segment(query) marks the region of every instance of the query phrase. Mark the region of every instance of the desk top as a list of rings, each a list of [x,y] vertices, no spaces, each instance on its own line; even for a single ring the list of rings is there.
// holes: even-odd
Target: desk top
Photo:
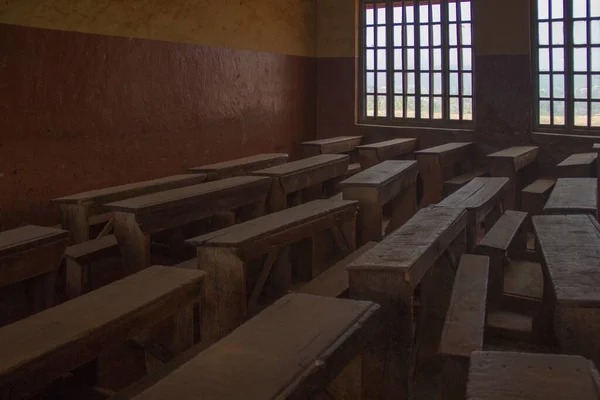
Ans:
[[[587,213],[594,214],[596,211],[596,194],[597,182],[596,178],[559,178],[553,190],[548,199],[544,208],[544,212],[550,214],[572,214]]]
[[[443,154],[459,150],[465,149],[469,147],[474,143],[471,142],[453,142],[447,143],[442,145],[420,150],[416,151],[415,150],[415,154]]]
[[[65,230],[33,225],[29,225],[18,228],[0,232],[0,257],[18,253],[40,246],[57,241],[68,239],[69,232]]]
[[[453,207],[469,209],[476,209],[485,205],[490,201],[499,197],[509,182],[509,178],[503,177],[496,177],[494,178],[484,177],[473,178],[473,180],[446,198],[437,205],[440,207]]]
[[[211,177],[220,179],[248,174],[256,170],[267,168],[285,163],[287,162],[289,157],[287,153],[274,153],[272,154],[260,154],[213,164],[190,168],[190,171],[206,173]]]
[[[339,183],[341,187],[355,186],[360,187],[364,186],[373,187],[383,187],[388,183],[396,179],[401,179],[406,174],[410,172],[416,172],[417,168],[417,161],[406,161],[388,160],[367,169]]]
[[[347,155],[337,154],[323,154],[291,162],[254,172],[254,175],[277,177],[282,177],[302,172],[308,172],[315,169],[337,163],[338,162],[348,162],[349,158]]]

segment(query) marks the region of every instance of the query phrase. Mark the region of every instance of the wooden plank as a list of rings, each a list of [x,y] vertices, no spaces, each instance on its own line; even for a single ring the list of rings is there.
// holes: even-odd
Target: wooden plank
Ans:
[[[397,179],[410,172],[414,172],[416,179],[417,161],[406,161],[388,160],[376,165],[361,172],[341,182],[340,185],[342,189],[346,187],[376,187],[380,189],[393,180]]]
[[[418,139],[414,138],[400,138],[381,142],[357,146],[358,155],[361,164],[365,169],[384,161],[393,159],[400,156],[414,152],[417,146]]]
[[[531,164],[536,161],[539,147],[535,146],[516,146],[512,147],[487,155],[488,161],[492,161],[495,159],[504,159],[511,160],[514,170],[514,171],[518,171]]]
[[[179,269],[155,266],[134,275],[91,292],[80,297],[39,313],[31,317],[6,326],[0,329],[0,348],[4,349],[0,362],[0,392],[8,398],[16,398],[35,391],[56,379],[142,332],[175,313],[178,308],[199,298],[204,273],[197,270]]]
[[[353,262],[348,267],[348,271],[374,271],[391,272],[402,274],[405,281],[410,283],[412,287],[416,287],[428,270],[449,245],[466,226],[467,218],[465,210],[457,208],[430,207],[419,210],[410,220],[397,230],[392,233],[361,257]]]
[[[538,179],[526,187],[522,191],[522,198],[521,209],[534,215],[541,214],[548,198],[557,181],[553,179]]]
[[[205,174],[181,174],[152,180],[139,182],[85,192],[51,200],[56,203],[75,204],[87,203],[98,204],[102,204],[122,200],[130,197],[134,197],[166,190],[174,189],[186,186],[198,184],[203,182],[207,179]]]
[[[600,260],[600,230],[597,223],[591,215],[552,215],[550,216],[533,216],[533,222],[534,228],[557,301],[559,305],[571,307],[600,307],[600,288],[597,283],[600,279],[600,271],[595,263],[589,260]]]
[[[444,154],[467,148],[473,144],[472,142],[453,142],[421,150],[415,151],[415,154],[435,154],[437,155]]]
[[[466,185],[439,203],[439,207],[457,207],[469,209],[474,209],[480,207],[489,202],[491,198],[496,199],[509,182],[508,178],[484,178],[475,178]]]
[[[520,399],[536,400],[559,399],[570,399],[576,397],[581,400],[595,400],[599,398],[592,374],[597,374],[592,362],[582,357],[577,356],[550,354],[534,354],[511,352],[473,352],[470,366],[467,390],[467,398],[483,400]]]
[[[0,258],[25,251],[48,244],[68,239],[69,232],[65,230],[33,225],[27,225],[22,227],[6,231],[0,232]]]
[[[65,251],[65,257],[73,260],[81,264],[86,264],[105,257],[119,254],[119,248],[117,240],[114,235],[108,235],[101,238],[92,240],[68,247]]]
[[[447,196],[453,193],[469,182],[474,178],[487,176],[489,173],[487,168],[477,168],[471,171],[453,178],[444,182],[444,194]]]
[[[376,321],[378,307],[375,303],[330,298],[300,294],[291,294],[281,299],[258,315],[145,391],[135,398],[141,400],[172,398],[184,399],[196,399],[200,393],[203,399],[239,399],[310,398],[324,388],[360,350],[365,344]]]
[[[206,174],[209,181],[228,178],[237,176],[248,175],[257,170],[268,168],[286,163],[290,157],[287,153],[274,153],[270,154],[260,154],[228,161],[197,167],[190,168],[189,170],[196,173],[202,173]]]
[[[341,137],[328,138],[319,140],[303,142],[302,145],[305,156],[313,156],[321,154],[335,154],[346,153],[351,151],[362,142],[362,136],[339,136]]]
[[[596,162],[598,154],[596,152],[592,153],[581,153],[573,154],[557,165],[558,175],[560,177],[593,177],[596,170]]]
[[[484,331],[486,311],[489,264],[489,257],[465,254],[461,259],[456,275],[449,307],[447,313],[440,344],[440,354],[447,356],[456,356],[470,358],[471,352],[483,349]]]
[[[348,291],[349,283],[348,273],[346,267],[352,262],[361,256],[377,244],[376,242],[369,242],[322,273],[310,282],[299,289],[297,293],[302,293],[330,297],[341,297]]]
[[[568,214],[581,213],[596,214],[596,188],[597,182],[596,178],[559,178],[544,208],[544,213],[553,214]]]
[[[487,247],[497,249],[506,252],[509,248],[518,231],[527,217],[527,213],[513,210],[507,210],[505,213],[487,233],[478,246],[479,247]]]

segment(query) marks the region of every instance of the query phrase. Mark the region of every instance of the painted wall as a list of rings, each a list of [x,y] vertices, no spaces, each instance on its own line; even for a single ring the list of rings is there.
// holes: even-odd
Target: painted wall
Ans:
[[[201,14],[190,10],[190,2],[168,2],[173,7],[179,3],[179,12],[161,2],[145,1],[5,1],[0,17],[1,21],[25,25],[41,25],[45,19],[68,31],[4,24],[0,24],[0,220],[4,229],[27,223],[49,224],[58,222],[58,210],[47,201],[66,194],[180,173],[188,167],[264,152],[288,152],[297,157],[300,142],[316,137],[316,61],[314,57],[314,2],[304,0],[204,1],[212,25],[191,24]],[[179,20],[188,22],[176,30],[194,44],[76,32],[86,26],[101,33],[155,35],[162,39],[179,40],[173,27]],[[219,8],[221,3],[233,8],[230,15]],[[237,33],[223,34],[231,29],[237,29]],[[152,16],[146,23],[143,16]]]

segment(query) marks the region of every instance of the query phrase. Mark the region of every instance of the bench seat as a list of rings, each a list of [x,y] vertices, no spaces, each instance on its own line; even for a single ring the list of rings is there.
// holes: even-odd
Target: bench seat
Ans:
[[[190,168],[190,171],[196,173],[203,173],[207,175],[207,180],[210,181],[229,178],[237,176],[247,175],[257,170],[268,168],[286,163],[290,156],[286,153],[275,153],[271,154],[260,154],[251,156],[217,163],[203,166]]]
[[[556,180],[552,179],[539,179],[522,189],[522,195],[521,210],[529,213],[532,215],[538,215],[543,213],[543,209],[550,194],[556,183]]]
[[[291,294],[282,298],[255,317],[138,395],[134,399],[141,400],[175,398],[180,400],[197,399],[200,394],[204,400],[237,399],[260,399],[289,398],[306,399],[318,394],[352,359],[358,355],[371,336],[377,320],[379,306],[371,302],[347,300],[300,294]]]
[[[361,164],[365,169],[384,161],[395,159],[398,157],[409,154],[414,152],[417,146],[418,139],[414,138],[399,138],[386,141],[357,146],[358,156]]]
[[[596,168],[597,152],[591,153],[581,153],[573,154],[557,165],[558,177],[563,178],[580,178],[595,177]]]
[[[471,171],[453,178],[444,182],[444,195],[447,196],[453,193],[468,183],[473,179],[479,177],[489,176],[489,172],[487,168],[477,168]]]
[[[340,136],[336,137],[323,139],[312,141],[303,142],[302,146],[305,157],[310,157],[322,154],[337,154],[348,153],[355,149],[355,147],[361,144],[362,140],[362,136]]]

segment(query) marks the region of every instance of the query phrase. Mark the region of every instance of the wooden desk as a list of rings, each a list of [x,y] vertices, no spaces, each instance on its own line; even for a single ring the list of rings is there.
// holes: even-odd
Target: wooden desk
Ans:
[[[537,178],[537,162],[538,146],[516,146],[488,155],[487,160],[490,167],[490,175],[497,177],[509,177],[510,181],[505,202],[506,209],[511,209],[515,210],[521,204],[520,191]]]
[[[599,400],[598,387],[599,381],[598,372],[590,360],[577,356],[550,354],[533,354],[513,352],[481,352],[477,351],[472,353],[468,377],[467,399],[488,400],[527,399],[533,400],[560,399]]]
[[[370,241],[379,241],[382,236],[383,212],[383,205],[393,202],[393,213],[392,220],[385,231],[388,233],[398,228],[416,212],[416,195],[417,161],[397,161],[389,160],[376,165],[340,183],[345,200],[358,200],[360,204],[358,230],[359,246]]]
[[[384,161],[394,159],[400,156],[407,155],[413,153],[417,147],[418,139],[414,138],[400,138],[387,141],[358,146],[356,147],[360,163],[364,170]]]
[[[171,398],[180,400],[195,399],[211,400],[276,399],[311,399],[320,394],[331,380],[354,358],[359,355],[362,349],[371,338],[373,328],[377,321],[379,306],[373,303],[298,294],[291,294],[284,297],[223,339],[198,355],[134,398],[138,400],[162,399]],[[360,398],[360,393],[352,393],[353,398]]]
[[[39,226],[29,225],[21,228],[0,232],[0,299],[3,305],[0,315],[0,326],[53,306],[54,302],[57,273],[64,251],[68,243],[68,231]],[[13,297],[11,293],[20,289],[13,286],[19,284],[24,284],[28,304],[14,304],[19,301],[17,296]]]
[[[89,219],[90,215],[106,211],[101,206],[104,204],[122,200],[129,198],[201,183],[205,181],[207,175],[201,174],[186,174],[166,177],[157,179],[90,191],[51,200],[58,204],[61,210],[62,222],[62,227],[71,233],[71,244],[81,243],[90,239],[89,230]]]
[[[0,392],[3,398],[15,399],[34,393],[53,381],[153,327],[199,299],[201,295],[203,271],[156,266],[39,313],[31,317],[0,328],[0,346],[3,350],[0,359]],[[193,336],[193,327],[175,322],[175,336],[188,342]]]
[[[472,148],[473,142],[454,142],[414,152],[418,163],[419,172],[423,180],[424,190],[420,206],[425,206],[437,203],[442,199],[443,185],[446,180],[465,172],[470,168],[469,163],[469,154]]]
[[[477,235],[480,224],[485,221],[487,230],[491,227],[503,213],[502,197],[509,183],[509,178],[474,178],[473,180],[451,195],[438,204],[439,207],[464,208],[468,213],[467,240],[467,247],[468,251],[473,251],[477,243]],[[496,209],[496,213],[490,216],[490,220],[486,221],[486,218]]]
[[[464,252],[465,229],[467,222],[467,212],[463,209],[436,207],[429,207],[420,210],[406,223],[349,265],[350,298],[373,301],[382,306],[381,323],[369,350],[363,356],[363,383],[373,398],[408,398],[409,374],[409,370],[419,374],[419,359],[437,355],[440,337],[451,294],[455,271],[446,263]],[[418,347],[419,353],[413,353]],[[441,257],[444,253],[449,257]]]
[[[362,140],[362,136],[341,136],[337,137],[305,142],[302,143],[304,157],[310,157],[322,154],[335,154],[348,153],[354,150],[355,147],[361,144]]]
[[[107,204],[103,207],[114,212],[114,228],[117,239],[121,247],[126,274],[144,269],[150,265],[150,234],[178,226],[213,215],[219,212],[230,211],[242,206],[249,205],[255,205],[255,216],[263,215],[267,195],[271,182],[269,178],[254,176],[246,176],[225,179],[142,196]]]
[[[599,264],[600,256],[600,227],[592,215],[547,215],[533,217],[533,223],[543,262],[544,290],[540,315],[534,320],[534,329],[542,337],[553,331],[557,341],[562,351],[587,357],[597,363],[600,362],[600,338],[597,333],[600,326],[600,272]]]
[[[558,177],[568,178],[572,178],[581,177],[579,178],[594,177],[596,170],[596,162],[598,154],[594,152],[592,153],[581,153],[573,154],[557,165]]]
[[[268,201],[270,211],[281,211],[291,205],[296,205],[323,197],[324,185],[347,173],[350,158],[346,155],[324,154],[257,171],[252,175],[267,176],[273,179]],[[295,195],[295,199],[288,200],[289,195]]]
[[[279,296],[289,290],[291,284],[292,270],[287,246],[307,238],[311,238],[321,232],[331,230],[332,235],[339,238],[337,242],[343,255],[347,255],[356,249],[355,232],[355,217],[359,203],[352,201],[325,199],[311,202],[271,214],[186,241],[197,248],[199,268],[207,272],[209,280],[215,284],[207,287],[206,304],[201,337],[218,340],[240,324],[248,316],[249,312],[254,312],[265,283],[270,276],[271,285],[276,286]],[[310,281],[313,277],[313,268],[317,268],[313,259],[317,243],[311,243],[311,248],[297,257],[296,261],[304,261],[304,265],[299,265],[298,270]],[[250,273],[247,265],[253,260],[260,260],[262,265],[260,275],[248,299],[247,290],[247,277]],[[262,258],[267,255],[263,263]]]
[[[596,188],[597,182],[596,178],[559,178],[544,207],[544,213],[549,214],[588,214],[595,215],[596,211]]]
[[[289,158],[288,153],[276,153],[274,154],[260,154],[248,157],[212,164],[199,167],[195,167],[188,169],[192,172],[197,173],[203,173],[207,175],[207,180],[210,181],[238,176],[249,175],[254,171],[271,167],[283,164],[287,162]]]

